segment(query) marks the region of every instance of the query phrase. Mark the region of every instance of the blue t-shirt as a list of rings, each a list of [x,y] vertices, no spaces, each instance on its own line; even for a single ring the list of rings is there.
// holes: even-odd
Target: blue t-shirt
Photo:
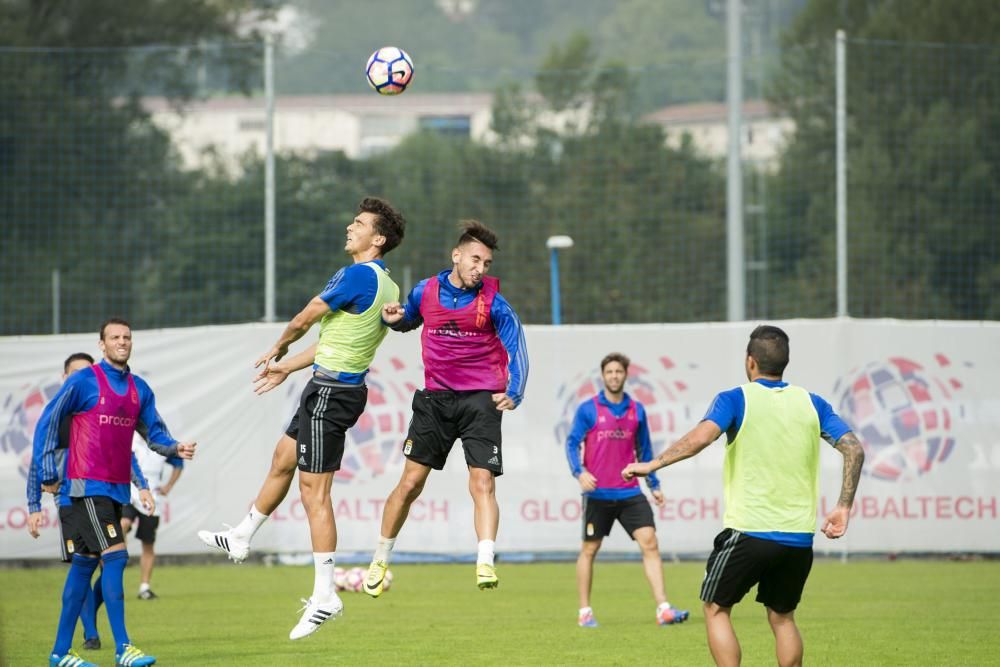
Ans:
[[[741,427],[745,412],[745,398],[741,387],[719,392],[713,400],[703,419],[714,422],[727,436],[727,442],[732,442]],[[829,403],[817,394],[809,393],[810,399],[817,413],[822,438],[832,445],[852,429],[835,413]],[[746,533],[751,536],[773,541],[792,546],[812,546],[813,533],[790,533],[773,531]],[[754,380],[766,387],[787,387],[787,382],[761,379]]]
[[[492,323],[502,344],[508,355],[508,367],[509,379],[506,393],[517,406],[523,399],[529,367],[523,328],[518,317],[510,305],[501,294],[497,293],[493,299],[490,313]],[[439,286],[439,300],[443,308],[457,310],[468,306],[479,294],[482,283],[471,289],[466,289],[453,286],[448,278],[453,269],[445,269],[437,275]],[[409,331],[418,327],[423,323],[420,306],[428,279],[423,279],[411,290],[405,302],[403,319],[391,327],[397,331]]]
[[[379,282],[375,272],[369,267],[364,265],[368,262],[352,264],[339,269],[331,278],[319,296],[329,307],[331,311],[342,310],[350,314],[360,314],[371,308],[378,294]],[[339,382],[362,385],[369,370],[358,373],[334,372],[314,364],[314,369]],[[378,259],[371,261],[386,270],[384,262]]]
[[[593,429],[597,422],[597,409],[593,401],[588,399],[579,406],[575,414],[571,430],[567,438],[566,446],[566,454],[573,477],[579,477],[583,470],[580,454],[580,447],[588,432]],[[641,403],[635,401],[638,424],[636,435],[638,446],[638,460],[643,463],[652,460],[652,447],[645,409]],[[619,500],[643,494],[639,487],[617,488],[599,488],[584,494],[588,497],[603,500]],[[598,395],[598,402],[609,409],[617,419],[624,416],[633,400],[628,393],[624,393],[624,398],[619,404],[608,401],[603,390]],[[655,472],[647,475],[647,485],[652,490],[659,490],[660,484]]]

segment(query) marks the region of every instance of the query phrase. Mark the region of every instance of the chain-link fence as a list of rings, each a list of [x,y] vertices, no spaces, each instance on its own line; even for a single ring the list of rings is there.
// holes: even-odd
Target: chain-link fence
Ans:
[[[275,100],[276,315],[291,317],[345,261],[342,232],[363,195],[386,196],[409,220],[405,242],[386,259],[403,288],[447,266],[458,219],[476,217],[496,228],[501,240],[494,267],[506,295],[527,323],[550,322],[550,235],[569,235],[575,245],[559,252],[564,323],[710,321],[726,317],[725,108],[719,103],[671,104],[670,86],[679,66],[516,72],[496,93],[475,90],[476,72],[465,68],[461,74],[417,59],[414,86],[400,97],[381,97],[367,89],[357,57],[357,92],[331,94],[318,76],[314,94],[279,94]],[[0,334],[92,331],[108,314],[124,315],[140,328],[261,320],[265,313],[265,149],[268,124],[259,44],[208,48],[60,51],[0,49],[0,179],[0,213],[4,221],[0,274]],[[848,45],[848,311],[853,316],[986,319],[1000,317],[1000,248],[996,178],[1000,149],[1000,51],[992,48],[851,41]],[[832,39],[814,49],[783,52],[779,63],[749,58],[745,68],[769,100],[745,103],[743,135],[747,317],[758,319],[836,314],[834,49]],[[310,71],[341,71],[354,56],[318,52]],[[274,81],[302,77],[302,64],[277,54]],[[726,71],[722,62],[693,62],[683,69],[718,78]]]

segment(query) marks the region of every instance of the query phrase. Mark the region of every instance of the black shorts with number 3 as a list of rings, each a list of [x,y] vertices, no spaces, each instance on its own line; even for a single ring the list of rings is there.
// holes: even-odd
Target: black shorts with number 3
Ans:
[[[795,547],[751,536],[731,528],[727,528],[717,535],[714,542],[714,549],[708,560],[700,596],[702,601],[715,603],[723,607],[731,607],[740,601],[754,585],[758,585],[757,601],[776,612],[785,614],[795,610],[799,603],[813,560],[813,551],[811,547]]]
[[[296,440],[296,454],[297,466],[300,471],[314,473],[332,472],[340,469],[347,431],[358,421],[367,403],[367,387],[363,385],[354,386],[330,381],[314,376],[307,384],[302,393],[298,409],[285,433]]]
[[[501,425],[502,411],[497,410],[490,391],[430,391],[425,389],[415,392],[412,404],[412,417],[407,437],[404,443],[403,454],[409,459],[437,470],[442,470],[456,438],[462,440],[466,463],[469,467],[487,469],[497,476],[503,474],[501,438]]]

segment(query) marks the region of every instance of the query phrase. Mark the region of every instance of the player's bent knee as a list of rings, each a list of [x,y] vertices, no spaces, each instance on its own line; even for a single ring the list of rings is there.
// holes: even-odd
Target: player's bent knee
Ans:
[[[272,457],[271,470],[272,474],[278,476],[293,476],[297,466],[297,461],[295,457],[295,440],[286,435],[277,444]]]
[[[404,476],[397,485],[396,490],[404,497],[407,502],[412,502],[421,494],[425,484],[425,478],[412,478]]]

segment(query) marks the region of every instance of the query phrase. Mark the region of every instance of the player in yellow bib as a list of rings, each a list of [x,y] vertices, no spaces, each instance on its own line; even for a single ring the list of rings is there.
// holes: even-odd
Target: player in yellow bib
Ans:
[[[825,440],[844,456],[842,486],[837,505],[826,516],[821,531],[832,540],[845,534],[864,459],[862,444],[823,398],[781,380],[789,359],[789,337],[780,328],[763,325],[752,331],[744,364],[749,383],[717,395],[703,421],[649,463],[632,463],[621,471],[624,479],[641,476],[697,454],[725,432],[728,440],[724,459],[724,529],[715,539],[701,590],[710,652],[718,665],[739,665],[742,653],[730,619],[731,610],[754,585],[758,585],[757,601],[765,605],[775,639],[778,663],[784,667],[802,665],[803,643],[793,617],[812,564],[812,544],[817,522],[819,451],[821,441]]]
[[[330,493],[334,474],[340,468],[347,430],[355,424],[365,408],[367,397],[365,378],[378,347],[388,331],[382,320],[382,306],[399,300],[399,287],[390,279],[382,257],[402,242],[406,220],[386,202],[373,197],[362,200],[358,213],[347,229],[345,250],[355,262],[337,271],[324,290],[290,321],[277,342],[258,360],[257,393],[261,394],[281,384],[290,373],[312,365],[313,373],[301,396],[297,411],[275,449],[271,468],[250,511],[237,526],[221,532],[199,531],[199,538],[207,545],[222,551],[238,562],[247,559],[251,538],[285,497],[298,467],[300,495],[309,523],[315,569],[314,588],[298,624],[291,630],[290,639],[305,637],[342,612],[344,606],[335,591],[334,577],[337,533]],[[319,341],[302,352],[284,360],[290,346],[319,321]]]

